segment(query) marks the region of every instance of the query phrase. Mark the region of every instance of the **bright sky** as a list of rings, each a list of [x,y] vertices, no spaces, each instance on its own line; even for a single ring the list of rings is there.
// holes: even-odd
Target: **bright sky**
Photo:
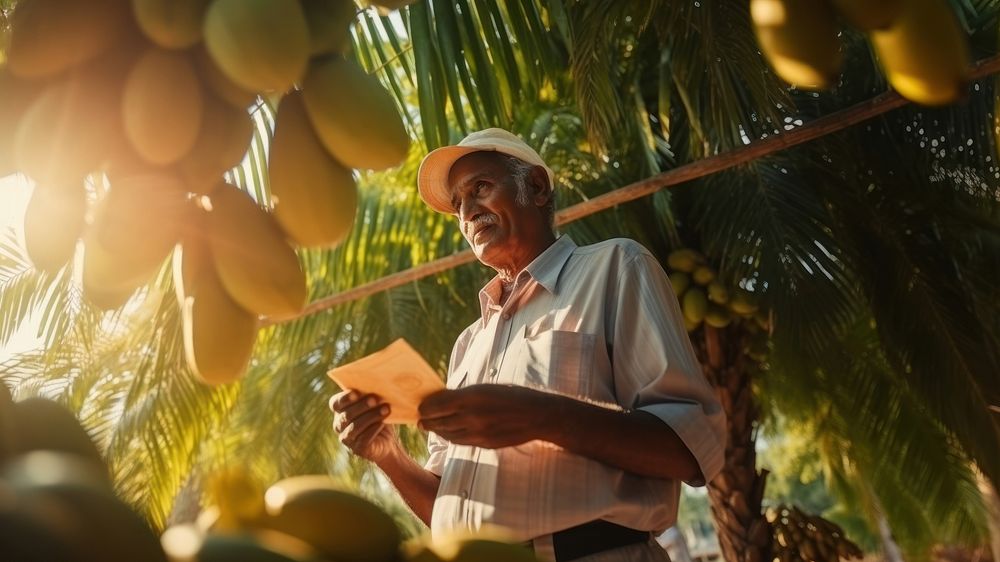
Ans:
[[[30,183],[21,175],[12,175],[0,179],[0,231],[4,231],[13,225],[17,230],[20,239],[23,226],[24,212],[32,190]],[[13,357],[18,352],[36,348],[40,345],[40,341],[35,335],[37,327],[34,322],[28,322],[5,344],[0,342],[0,364],[4,363]],[[4,288],[0,279],[0,293]]]

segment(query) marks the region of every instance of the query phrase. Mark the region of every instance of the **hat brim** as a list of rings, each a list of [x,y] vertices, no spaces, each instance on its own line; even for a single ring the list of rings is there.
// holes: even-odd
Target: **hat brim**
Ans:
[[[450,192],[448,188],[448,176],[453,165],[457,160],[470,153],[486,151],[492,152],[496,149],[483,147],[467,146],[446,146],[434,150],[427,155],[422,162],[418,171],[418,188],[420,196],[429,207],[438,212],[448,214],[454,213]]]

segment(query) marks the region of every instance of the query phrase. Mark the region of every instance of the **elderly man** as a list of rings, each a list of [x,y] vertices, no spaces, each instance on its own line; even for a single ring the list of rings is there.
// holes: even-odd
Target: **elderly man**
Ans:
[[[724,449],[724,413],[702,375],[683,326],[679,306],[664,271],[648,251],[632,240],[618,239],[582,247],[554,232],[553,174],[534,150],[508,131],[489,129],[468,135],[460,144],[431,151],[421,164],[418,182],[421,197],[433,210],[454,215],[479,261],[498,273],[478,294],[482,316],[458,337],[451,356],[446,389],[430,396],[420,405],[421,427],[428,431],[429,459],[422,467],[405,453],[393,431],[382,422],[389,409],[377,396],[344,391],[331,398],[335,429],[347,448],[379,465],[411,508],[437,534],[454,529],[477,529],[486,524],[506,527],[519,540],[530,542],[541,559],[597,562],[668,560],[654,536],[675,522],[681,481],[703,485],[721,469]]]

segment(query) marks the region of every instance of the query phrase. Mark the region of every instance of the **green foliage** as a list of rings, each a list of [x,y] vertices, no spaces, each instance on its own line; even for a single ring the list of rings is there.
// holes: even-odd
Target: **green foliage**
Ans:
[[[719,268],[725,282],[751,290],[772,313],[771,354],[755,389],[768,424],[782,415],[796,431],[811,430],[810,468],[821,459],[826,484],[844,507],[870,521],[883,512],[907,550],[919,559],[936,540],[975,541],[982,537],[981,506],[968,467],[973,462],[996,483],[1000,478],[1000,421],[986,406],[999,403],[1000,240],[997,149],[991,128],[996,97],[992,81],[980,81],[963,104],[944,109],[905,108],[818,141],[588,217],[564,228],[581,243],[614,236],[633,236],[662,257],[679,245],[700,247]],[[571,205],[648,176],[793,128],[885,90],[867,42],[857,33],[845,32],[846,70],[836,90],[815,95],[789,90],[769,72],[754,43],[745,0],[714,2],[535,0],[524,2],[423,0],[389,17],[360,9],[353,28],[355,57],[394,93],[415,142],[410,158],[396,171],[360,174],[361,198],[354,231],[338,250],[299,253],[315,300],[453,252],[464,245],[451,219],[425,210],[415,192],[416,167],[425,150],[456,141],[471,129],[506,126],[528,139],[556,171],[560,206]],[[303,472],[332,472],[370,495],[384,495],[384,484],[367,464],[353,461],[332,435],[326,401],[335,390],[325,371],[405,336],[443,372],[454,336],[478,314],[475,292],[491,273],[477,264],[465,266],[261,332],[250,372],[241,383],[212,390],[196,385],[183,364],[168,266],[121,311],[102,315],[82,300],[72,267],[49,278],[33,271],[9,235],[0,242],[0,345],[39,310],[46,347],[0,366],[0,378],[17,385],[19,397],[42,393],[58,397],[81,415],[109,452],[121,490],[160,526],[167,520],[176,493],[189,478],[232,463],[248,466],[266,480]],[[262,102],[255,115],[258,130],[247,161],[231,176],[264,205],[268,200],[265,148],[273,127],[273,106]],[[998,2],[975,0],[959,3],[977,55],[995,53]],[[819,490],[779,479],[776,492],[824,505]],[[414,454],[421,456],[423,435],[408,429],[402,435]],[[856,518],[836,516],[850,530]],[[420,526],[401,515],[411,533]]]

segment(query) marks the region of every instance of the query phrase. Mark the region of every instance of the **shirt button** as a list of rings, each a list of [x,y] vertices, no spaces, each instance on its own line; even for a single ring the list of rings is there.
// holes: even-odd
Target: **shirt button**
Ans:
[[[488,373],[488,376],[492,378],[496,377],[497,373],[497,369],[495,368],[491,368]]]
[[[501,317],[505,320],[510,320],[511,316],[509,313],[503,313]]]
[[[462,490],[460,494],[460,495],[463,499],[467,499],[469,494],[468,493],[466,490]]]

